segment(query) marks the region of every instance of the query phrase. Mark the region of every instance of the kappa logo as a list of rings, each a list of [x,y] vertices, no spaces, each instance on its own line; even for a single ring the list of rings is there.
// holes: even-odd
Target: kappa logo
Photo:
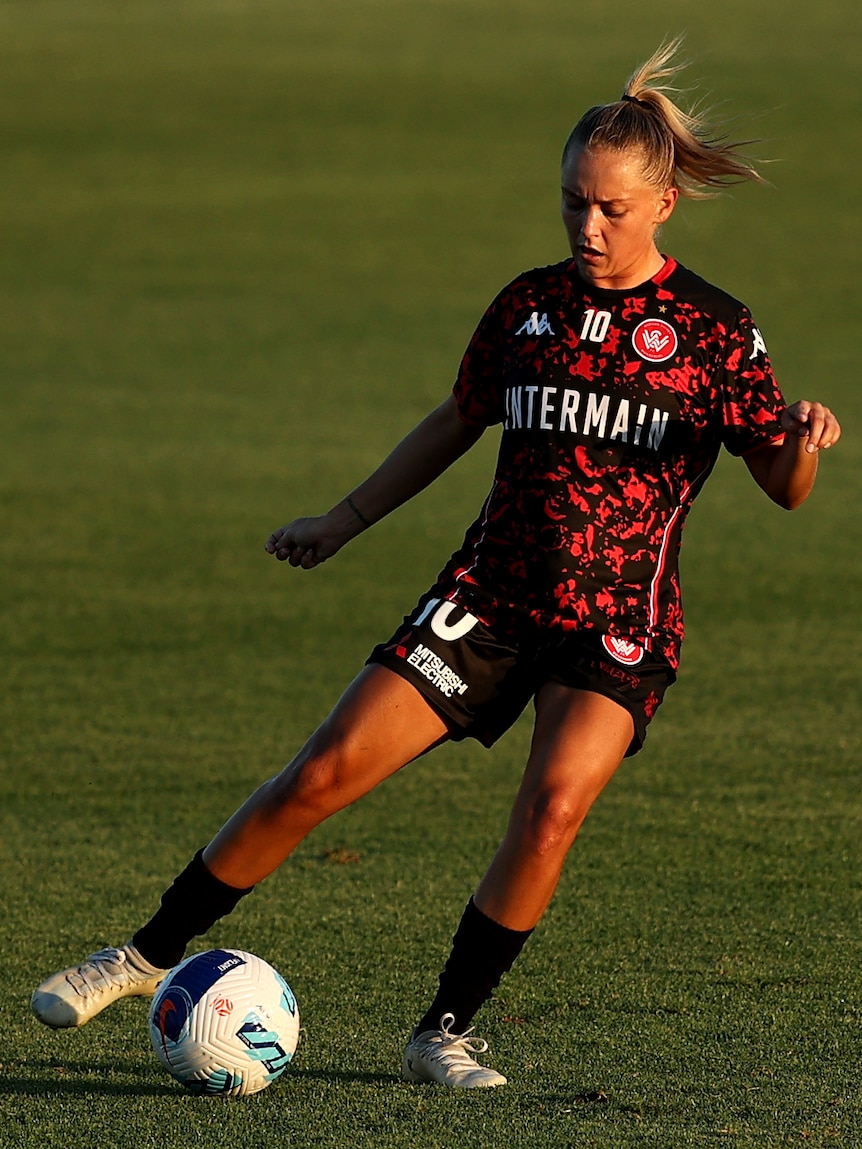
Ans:
[[[634,666],[639,664],[644,656],[644,649],[636,643],[624,637],[608,635],[603,635],[601,641],[606,652],[619,663],[626,666]]]
[[[753,360],[760,354],[767,355],[767,348],[764,340],[759,330],[755,326],[752,330],[752,335],[753,349],[748,360]]]
[[[541,319],[538,312],[534,311],[527,320],[516,333],[516,335],[530,335],[555,334],[548,319],[547,313],[542,313]]]
[[[650,362],[662,362],[674,355],[678,347],[678,337],[674,328],[667,321],[660,319],[648,319],[640,323],[633,333],[632,342],[635,350],[642,358]]]

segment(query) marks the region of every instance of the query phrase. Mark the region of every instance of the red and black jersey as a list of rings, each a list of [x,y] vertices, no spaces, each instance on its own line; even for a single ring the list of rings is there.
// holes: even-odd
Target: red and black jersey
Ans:
[[[486,311],[463,357],[454,391],[461,417],[471,425],[503,427],[495,479],[481,514],[440,576],[444,594],[464,602],[489,625],[573,629],[590,627],[636,639],[677,666],[684,631],[677,564],[682,528],[690,506],[713,467],[722,444],[736,456],[782,436],[779,421],[785,402],[771,370],[764,343],[745,306],[670,259],[654,279],[632,290],[601,290],[584,281],[572,260],[525,273],[504,289]]]

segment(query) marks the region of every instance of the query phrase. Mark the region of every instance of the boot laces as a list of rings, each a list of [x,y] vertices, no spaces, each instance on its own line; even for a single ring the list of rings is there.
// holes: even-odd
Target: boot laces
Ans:
[[[450,1032],[455,1020],[453,1013],[446,1013],[441,1019],[441,1029],[427,1040],[431,1047],[427,1056],[437,1061],[450,1060],[465,1061],[473,1065],[471,1054],[482,1054],[488,1050],[488,1044],[485,1039],[473,1036],[473,1026],[461,1034]]]
[[[68,982],[80,996],[85,997],[101,993],[110,987],[119,984],[125,986],[135,981],[134,973],[127,964],[127,956],[125,950],[109,947],[91,955],[82,965],[67,975]]]

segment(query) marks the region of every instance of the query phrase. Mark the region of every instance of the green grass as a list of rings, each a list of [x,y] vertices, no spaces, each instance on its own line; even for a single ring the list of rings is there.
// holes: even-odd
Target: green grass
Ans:
[[[353,1146],[750,1147],[862,1143],[860,921],[859,401],[857,347],[860,22],[855,3],[622,6],[503,0],[1,0],[0,10],[0,565],[0,874],[3,896],[0,1080],[0,1146]],[[492,436],[434,488],[310,577],[283,569],[262,553],[268,532],[296,514],[324,510],[444,393],[483,305],[518,270],[565,255],[554,186],[560,142],[586,105],[617,96],[627,72],[666,35],[685,28],[698,77],[770,158],[773,186],[683,208],[666,231],[665,248],[752,305],[789,396],[823,398],[842,415],[847,438],[824,462],[816,496],[791,517],[766,504],[737,462],[722,463],[691,518],[685,556],[689,635],[683,670],[641,755],[625,765],[589,819],[546,920],[480,1024],[511,1087],[484,1097],[411,1088],[396,1080],[403,1035],[427,1000],[460,910],[499,839],[530,735],[527,719],[490,755],[473,746],[445,747],[326,825],[208,941],[254,949],[283,969],[302,1003],[304,1032],[295,1068],[264,1095],[236,1104],[183,1096],[149,1053],[143,1002],[125,1003],[78,1034],[44,1031],[27,1012],[31,986],[73,957],[122,938],[147,915],[165,884],[260,778],[283,762],[449,554],[488,488]]]

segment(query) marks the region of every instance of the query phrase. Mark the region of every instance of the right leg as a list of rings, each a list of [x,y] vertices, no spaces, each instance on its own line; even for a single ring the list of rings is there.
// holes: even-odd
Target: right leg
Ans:
[[[160,909],[124,948],[101,951],[81,965],[54,975],[36,989],[30,1005],[39,1020],[55,1028],[78,1027],[121,996],[152,994],[167,969],[181,961],[187,944],[232,910],[243,895],[278,866],[316,825],[362,796],[400,768],[448,738],[447,724],[414,687],[387,668],[372,664],[359,674],[324,722],[288,766],[256,790],[163,895]]]

